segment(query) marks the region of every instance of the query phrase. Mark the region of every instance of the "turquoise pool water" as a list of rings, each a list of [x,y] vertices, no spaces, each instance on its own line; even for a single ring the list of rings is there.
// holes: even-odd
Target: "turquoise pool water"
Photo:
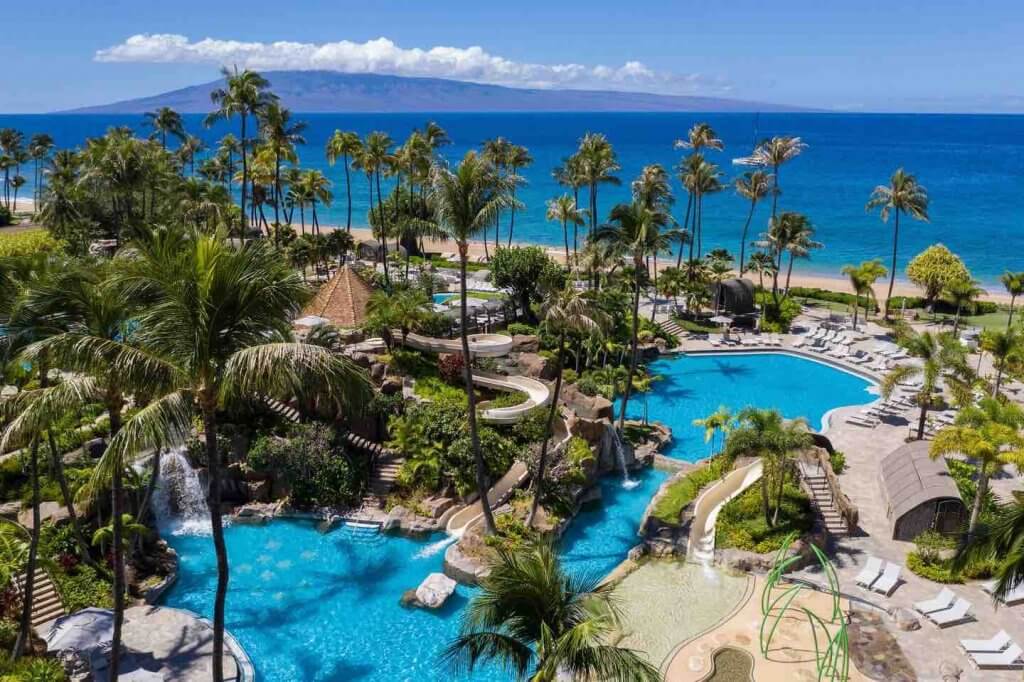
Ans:
[[[632,397],[626,413],[630,418],[641,419],[646,405],[648,419],[662,422],[673,430],[673,442],[666,454],[693,462],[712,454],[712,445],[705,443],[703,429],[693,426],[693,420],[705,417],[723,405],[735,412],[748,406],[777,409],[787,418],[805,417],[812,429],[822,429],[822,417],[829,411],[840,406],[868,403],[876,398],[871,392],[873,384],[863,378],[822,363],[785,353],[732,353],[687,355],[653,362],[648,366],[651,372],[662,377],[649,394]]]
[[[434,303],[438,304],[442,304],[447,302],[450,300],[458,298],[458,295],[453,293],[435,293],[432,297]]]
[[[401,608],[398,601],[404,591],[417,586],[428,573],[442,570],[443,547],[432,555],[443,535],[423,541],[378,535],[341,528],[323,535],[308,521],[279,520],[265,526],[232,525],[225,531],[231,566],[231,578],[227,603],[227,626],[252,658],[259,679],[264,682],[357,680],[370,682],[451,680],[455,677],[439,662],[438,655],[458,631],[461,613],[473,591],[461,586],[440,612]],[[643,510],[667,474],[652,469],[639,476],[640,486],[627,491],[614,476],[602,481],[603,505],[580,513],[561,542],[567,569],[578,574],[604,575],[620,562],[637,540],[636,533]],[[211,617],[216,576],[214,557],[209,537],[171,534],[168,539],[182,560],[179,578],[164,603]],[[511,679],[497,669],[476,671],[469,679],[487,682]]]

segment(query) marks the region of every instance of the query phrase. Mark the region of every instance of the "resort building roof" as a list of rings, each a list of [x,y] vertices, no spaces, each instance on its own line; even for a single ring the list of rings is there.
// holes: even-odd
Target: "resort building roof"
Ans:
[[[344,266],[338,270],[328,282],[324,284],[303,312],[303,316],[314,316],[326,319],[332,324],[341,328],[353,328],[361,326],[366,318],[367,303],[372,293],[371,287],[349,266]]]
[[[887,514],[893,525],[893,538],[901,540],[911,540],[924,530],[936,530],[940,532],[951,532],[957,529],[965,511],[956,484],[949,472],[944,458],[929,458],[929,441],[914,441],[897,448],[881,460],[879,472],[881,487],[888,502]]]

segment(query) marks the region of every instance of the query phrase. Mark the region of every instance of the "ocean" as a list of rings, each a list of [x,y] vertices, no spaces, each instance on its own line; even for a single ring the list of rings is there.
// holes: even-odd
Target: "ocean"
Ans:
[[[731,164],[731,158],[748,155],[756,137],[799,135],[808,146],[804,153],[781,169],[779,208],[808,214],[824,247],[795,269],[808,274],[838,276],[841,265],[880,257],[888,266],[893,228],[864,207],[871,191],[901,166],[916,174],[930,195],[930,223],[901,220],[899,275],[911,257],[932,243],[942,242],[962,257],[976,278],[995,292],[1000,274],[1007,269],[1024,270],[1024,210],[1024,116],[974,115],[590,113],[442,114],[297,114],[308,123],[307,144],[298,150],[302,166],[320,168],[336,183],[334,207],[322,213],[321,223],[344,223],[346,208],[343,170],[326,164],[322,146],[335,129],[387,132],[398,141],[430,119],[446,128],[453,142],[440,152],[454,164],[466,150],[499,135],[528,148],[535,163],[521,172],[527,183],[516,195],[527,206],[516,215],[514,240],[561,245],[561,227],[545,220],[545,201],[565,191],[553,181],[551,171],[572,150],[587,131],[605,133],[615,147],[621,167],[622,186],[602,186],[598,196],[602,216],[615,203],[628,199],[629,184],[644,164],[661,163],[672,170],[683,156],[673,145],[697,121],[709,121],[726,144],[724,151],[708,154],[729,181],[748,169]],[[142,115],[0,115],[0,127],[14,127],[26,133],[49,132],[60,147],[75,146],[113,126],[128,125],[142,132]],[[736,254],[748,204],[730,189],[705,199],[704,248],[724,247]],[[186,115],[187,130],[213,145],[229,128],[225,123],[205,130],[200,115]],[[354,223],[364,224],[367,207],[366,177],[353,172]],[[771,205],[766,200],[755,214],[750,233],[754,236],[765,229]],[[675,214],[681,222],[687,201],[677,180]],[[507,215],[503,220],[502,242],[507,238]],[[237,120],[230,128],[237,134]]]

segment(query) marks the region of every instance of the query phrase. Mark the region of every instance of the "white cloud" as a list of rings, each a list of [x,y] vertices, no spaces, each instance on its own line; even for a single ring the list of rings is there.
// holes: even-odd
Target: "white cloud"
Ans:
[[[481,46],[460,47],[438,46],[427,49],[401,47],[384,37],[360,43],[345,40],[321,44],[280,41],[265,43],[206,38],[192,43],[187,36],[175,34],[137,34],[114,46],[96,51],[94,59],[101,62],[186,63],[207,63],[265,70],[332,70],[350,73],[374,73],[407,76],[437,77],[518,87],[605,88],[673,94],[723,94],[731,88],[724,81],[694,73],[688,74],[655,71],[637,61],[629,61],[618,67],[602,65],[522,63],[488,53]]]

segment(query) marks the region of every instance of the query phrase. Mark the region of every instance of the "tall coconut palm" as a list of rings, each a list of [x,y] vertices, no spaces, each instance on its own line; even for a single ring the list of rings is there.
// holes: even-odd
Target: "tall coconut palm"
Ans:
[[[305,122],[292,120],[291,110],[281,106],[277,101],[270,101],[260,113],[260,132],[265,144],[274,152],[274,176],[272,200],[274,205],[274,216],[275,226],[280,224],[280,207],[283,197],[281,177],[281,161],[296,161],[295,147],[307,143],[303,134],[307,127]],[[329,156],[328,161],[333,165],[333,160]]]
[[[538,508],[543,497],[549,445],[553,435],[554,423],[558,410],[560,393],[563,379],[564,358],[567,337],[571,335],[591,335],[600,337],[601,328],[606,324],[605,316],[592,299],[576,288],[569,282],[562,290],[549,293],[545,298],[543,309],[543,320],[547,333],[558,336],[555,364],[556,380],[546,423],[545,434],[537,465],[537,469],[533,477],[534,484],[533,499],[526,523],[528,527],[532,527]]]
[[[480,447],[472,375],[472,358],[468,341],[467,288],[466,279],[469,243],[473,236],[485,231],[494,220],[501,208],[512,204],[508,189],[492,164],[471,150],[465,156],[454,171],[436,163],[432,170],[429,202],[435,217],[437,234],[443,238],[451,239],[457,243],[460,261],[460,336],[464,365],[464,378],[468,404],[467,416],[474,459],[476,482],[488,534],[497,532],[487,495],[489,486],[486,467]]]
[[[341,158],[345,173],[347,208],[346,231],[351,233],[352,211],[352,198],[350,174],[350,159],[357,157],[362,149],[362,144],[357,134],[349,131],[336,130],[326,145],[325,152],[328,163],[332,166]]]
[[[705,443],[711,443],[714,449],[714,439],[720,431],[724,437],[728,436],[732,429],[735,419],[731,411],[724,405],[720,405],[716,411],[703,418],[697,419],[692,422],[694,426],[704,429],[704,437]]]
[[[925,187],[919,184],[915,176],[899,168],[891,177],[888,185],[879,185],[873,191],[866,205],[866,210],[880,207],[880,216],[883,223],[887,223],[890,213],[894,214],[893,243],[890,271],[890,281],[885,306],[885,315],[888,320],[890,313],[890,303],[892,298],[897,266],[900,215],[906,213],[916,220],[929,221],[928,208],[929,200]]]
[[[991,353],[996,374],[992,389],[992,398],[998,397],[1004,375],[1007,369],[1014,366],[1020,366],[1024,361],[1024,339],[1019,332],[1013,329],[1008,329],[1003,331],[989,330],[982,332],[980,339],[980,352],[986,352]]]
[[[785,254],[790,253],[789,268],[786,281],[786,289],[788,289],[794,258],[803,252],[821,246],[811,240],[813,228],[808,218],[802,214],[791,212],[785,212],[770,221],[769,229],[757,244],[768,251],[775,261],[772,292],[773,298],[777,304],[779,291],[778,276],[782,269]]]
[[[739,258],[739,275],[742,279],[746,267],[745,252],[748,230],[757,204],[771,192],[772,182],[770,174],[762,170],[745,173],[734,181],[735,190],[738,195],[750,202],[750,208],[742,231]]]
[[[772,219],[776,219],[778,198],[781,192],[779,182],[779,174],[781,166],[800,155],[808,147],[799,137],[781,136],[776,136],[762,143],[755,149],[753,156],[756,165],[772,168]]]
[[[330,189],[332,182],[320,171],[315,169],[303,172],[300,182],[303,188],[303,194],[309,198],[311,206],[311,227],[313,234],[320,234],[317,209],[318,202],[328,207],[332,204],[333,194]]]
[[[675,141],[674,146],[677,149],[689,149],[699,153],[704,149],[719,151],[725,148],[722,140],[718,138],[716,133],[709,123],[704,122],[700,122],[689,128],[686,139],[679,139]]]
[[[232,183],[236,170],[235,156],[241,156],[241,145],[238,139],[232,134],[228,133],[220,140],[215,154],[225,159],[226,182],[229,193],[232,189]]]
[[[134,244],[135,256],[124,263],[115,280],[120,294],[140,303],[134,336],[140,346],[149,350],[152,366],[173,379],[169,388],[125,423],[104,454],[108,468],[145,449],[180,443],[192,428],[193,416],[201,423],[209,474],[209,506],[218,577],[214,603],[213,680],[222,682],[225,611],[229,572],[221,518],[222,461],[217,442],[220,412],[228,406],[263,395],[282,397],[314,393],[324,402],[342,408],[363,404],[368,395],[368,383],[363,373],[348,360],[316,345],[290,342],[290,324],[310,295],[298,274],[279,258],[278,252],[265,242],[250,242],[237,249],[219,235],[189,235],[175,231],[157,232]]]
[[[571,195],[565,194],[547,202],[547,207],[546,220],[559,222],[562,226],[566,260],[566,267],[571,269],[577,265],[574,258],[570,258],[569,245],[568,226],[571,222],[574,227],[583,224],[583,217]]]
[[[603,134],[592,133],[588,132],[580,141],[577,153],[581,178],[589,190],[590,237],[594,239],[598,226],[598,187],[603,184],[620,185],[622,181],[614,174],[621,169],[614,150],[611,144]]]
[[[881,386],[881,397],[888,399],[899,383],[912,377],[921,377],[921,386],[914,397],[920,408],[916,439],[923,440],[928,410],[937,402],[936,392],[939,379],[944,378],[945,383],[958,404],[967,405],[972,400],[971,389],[974,379],[974,374],[968,365],[963,347],[952,334],[946,333],[935,335],[927,331],[918,333],[910,330],[899,338],[900,343],[910,355],[921,360],[918,364],[897,366],[886,375]]]
[[[746,266],[746,270],[754,272],[758,275],[759,281],[759,289],[764,291],[764,275],[774,276],[777,272],[778,268],[772,255],[766,252],[760,251],[752,254]]]
[[[636,371],[639,324],[639,307],[640,295],[647,257],[661,245],[662,230],[667,226],[670,217],[659,208],[651,208],[635,200],[629,204],[619,204],[611,210],[609,224],[602,226],[595,235],[595,240],[612,243],[627,253],[631,253],[633,260],[633,291],[630,364],[618,421],[618,431],[623,432],[626,412]]]
[[[789,257],[785,287],[785,296],[789,296],[792,270],[796,259],[809,259],[811,251],[822,248],[823,244],[814,240],[815,229],[808,218],[802,214],[792,213],[786,213],[779,219],[780,223],[790,223],[783,227],[789,236],[786,247]],[[784,218],[789,215],[788,221]]]
[[[854,316],[853,325],[857,327],[860,298],[864,297],[865,321],[868,317],[869,305],[872,300],[877,301],[873,286],[876,281],[887,274],[887,270],[878,258],[873,260],[863,261],[857,266],[848,264],[843,266],[841,272],[848,277],[855,294]]]
[[[525,146],[517,145],[512,145],[508,152],[505,162],[511,178],[522,178],[519,175],[519,170],[528,167],[533,164],[534,160]],[[524,180],[511,182],[511,192],[512,204],[510,208],[510,219],[507,246],[511,247],[513,236],[517,202],[515,200],[515,189],[518,184],[525,184]]]
[[[972,306],[978,298],[986,293],[984,289],[980,288],[979,283],[975,280],[968,278],[966,279],[959,279],[948,283],[945,288],[945,293],[955,308],[955,313],[953,331],[954,336],[958,334],[963,308],[967,306]]]
[[[269,91],[269,82],[257,72],[246,69],[240,72],[236,66],[233,71],[225,67],[220,71],[225,80],[225,87],[213,89],[210,94],[211,101],[217,108],[206,117],[204,122],[208,127],[219,120],[229,120],[235,116],[240,117],[240,154],[242,165],[242,176],[240,206],[241,210],[242,241],[245,241],[246,223],[246,209],[249,176],[248,165],[248,144],[247,129],[249,117],[258,115],[278,97]]]
[[[767,525],[772,528],[777,522],[785,485],[787,458],[795,451],[808,447],[813,441],[803,418],[786,422],[777,410],[746,408],[737,415],[737,425],[731,432],[726,442],[725,450],[730,456],[747,455],[761,456],[763,464],[761,484],[762,511]],[[776,478],[774,513],[770,509],[769,476]]]
[[[181,166],[181,171],[183,176],[186,163],[189,168],[189,175],[194,177],[195,173],[195,156],[205,150],[205,145],[200,138],[195,136],[186,134],[182,139],[181,144],[177,152],[177,159]]]
[[[553,177],[559,185],[572,189],[573,202],[580,212],[580,218],[586,217],[587,210],[580,208],[579,191],[586,184],[582,173],[581,158],[578,153],[564,159],[562,164],[556,167],[552,173]],[[573,235],[573,245],[574,261],[578,260],[578,228],[574,224]]]
[[[13,128],[0,129],[0,166],[4,171],[3,188],[4,204],[9,210],[11,206],[9,193],[11,170],[16,167],[17,162],[15,157],[22,148],[23,138],[23,133]]]
[[[579,577],[564,572],[556,551],[549,543],[540,543],[517,551],[499,550],[487,577],[481,580],[481,592],[473,598],[464,617],[461,634],[448,646],[444,657],[459,672],[472,672],[481,661],[495,662],[518,679],[528,679],[534,682],[554,682],[559,679],[604,680],[611,682],[655,682],[661,678],[657,669],[636,651],[608,643],[619,625],[620,615],[614,593],[615,584],[595,575]]]
[[[1014,464],[1019,467],[1024,466],[1024,439],[1020,432],[1024,425],[1024,411],[1016,404],[1003,402],[993,398],[985,398],[975,406],[966,407],[959,412],[953,425],[940,429],[928,450],[932,458],[955,454],[961,454],[974,461],[977,468],[977,487],[966,535],[966,542],[970,543],[976,533],[983,503],[991,476],[1000,473],[1005,465]]]
[[[41,206],[43,183],[43,168],[45,163],[51,156],[54,146],[54,139],[47,133],[36,133],[31,137],[28,147],[29,154],[34,163],[33,184],[33,212],[39,213]]]
[[[185,138],[186,133],[181,115],[170,107],[165,106],[144,114],[144,124],[152,130],[151,139],[159,139],[162,148],[166,150],[168,145],[168,135],[181,141]]]
[[[359,157],[359,162],[361,167],[371,180],[371,212],[373,208],[373,190],[376,189],[377,203],[377,221],[379,232],[378,236],[381,246],[385,280],[385,287],[389,290],[391,285],[387,254],[387,242],[388,232],[383,203],[381,177],[390,163],[392,158],[391,150],[394,144],[392,138],[385,133],[378,131],[373,131],[366,136]]]
[[[481,153],[485,160],[493,166],[500,179],[504,180],[508,173],[507,163],[514,145],[506,138],[500,136],[483,141],[481,148]],[[498,250],[500,238],[500,209],[495,218],[495,232],[494,249]],[[486,235],[484,240],[486,245]]]
[[[1024,272],[1011,272],[1007,271],[999,278],[1010,298],[1009,313],[1007,323],[1007,331],[1011,328],[1014,313],[1015,299],[1024,293]]]

